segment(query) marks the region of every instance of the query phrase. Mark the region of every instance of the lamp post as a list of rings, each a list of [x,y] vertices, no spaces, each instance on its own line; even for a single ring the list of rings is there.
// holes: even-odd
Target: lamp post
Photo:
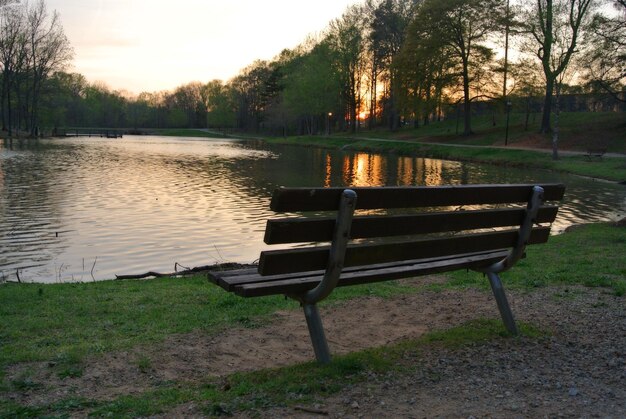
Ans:
[[[505,140],[505,141],[504,145],[507,146],[508,144],[509,129],[509,125],[510,113],[512,105],[511,101],[507,101],[506,104],[506,110],[507,116],[506,121]]]
[[[332,112],[328,112],[327,116],[327,136],[329,136],[331,132],[330,124],[332,115]]]

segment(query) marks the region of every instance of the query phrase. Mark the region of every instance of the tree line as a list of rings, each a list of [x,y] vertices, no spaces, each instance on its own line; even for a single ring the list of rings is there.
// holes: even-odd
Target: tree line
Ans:
[[[30,136],[38,135],[42,103],[57,93],[50,89],[49,79],[67,65],[73,57],[73,50],[63,30],[58,13],[49,13],[43,0],[31,4],[27,2],[0,2],[0,64],[2,71],[2,83],[0,88],[2,129],[11,136],[15,130],[28,132]]]
[[[32,6],[3,7],[0,34],[0,63],[2,71],[2,118],[5,131],[16,127],[34,134],[39,126],[154,128],[182,127],[193,128],[226,128],[278,134],[320,134],[335,130],[351,132],[379,127],[395,130],[408,123],[415,127],[449,116],[451,105],[463,111],[463,134],[472,134],[472,104],[485,99],[497,104],[503,114],[519,98],[542,97],[541,133],[551,131],[560,96],[569,92],[607,92],[623,102],[626,77],[626,0],[368,0],[350,7],[321,32],[292,49],[285,49],[272,60],[256,60],[229,81],[191,82],[170,91],[141,93],[136,95],[111,90],[103,84],[88,82],[83,75],[61,71],[73,55],[56,13],[49,15],[42,0]]]

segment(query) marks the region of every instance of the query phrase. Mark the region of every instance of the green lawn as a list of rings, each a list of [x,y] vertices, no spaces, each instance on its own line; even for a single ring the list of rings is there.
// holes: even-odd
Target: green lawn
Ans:
[[[9,365],[33,361],[48,361],[59,378],[81,376],[82,360],[86,357],[162,341],[173,334],[199,330],[211,335],[231,326],[256,327],[268,321],[268,315],[278,310],[299,309],[297,304],[279,297],[244,299],[225,292],[201,276],[187,278],[167,278],[139,281],[110,281],[80,284],[56,284],[48,285],[11,283],[0,285],[0,366],[2,371],[0,393],[12,390],[25,391],[40,385],[27,377],[8,382],[3,373]],[[507,335],[500,321],[477,319],[461,327],[430,333],[415,341],[355,353],[335,359],[329,366],[313,368],[311,363],[273,370],[236,374],[228,377],[228,391],[224,389],[224,381],[209,379],[201,384],[168,383],[153,391],[135,396],[126,396],[105,402],[70,398],[50,405],[23,406],[0,397],[0,417],[31,417],[68,415],[77,410],[87,410],[98,416],[131,417],[152,415],[185,402],[199,402],[206,407],[206,414],[215,414],[275,404],[292,404],[328,394],[351,383],[366,380],[369,374],[392,371],[406,356],[413,357],[422,349],[432,344],[459,345],[486,340],[501,339]],[[626,228],[607,224],[593,224],[577,227],[564,234],[552,237],[547,244],[528,247],[527,258],[502,276],[506,288],[529,290],[555,285],[601,287],[621,299],[626,291]],[[343,300],[365,295],[386,297],[420,291],[419,287],[410,287],[393,281],[365,286],[338,289],[325,304],[337,304]],[[474,287],[486,289],[488,285],[482,275],[460,271],[449,274],[446,284],[427,286],[431,290]],[[534,336],[544,333],[530,324],[522,324],[523,335]],[[149,361],[138,359],[138,367],[150,368]]]

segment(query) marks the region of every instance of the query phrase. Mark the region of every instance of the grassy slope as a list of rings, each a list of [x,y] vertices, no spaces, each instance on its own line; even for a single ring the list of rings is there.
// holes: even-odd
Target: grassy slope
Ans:
[[[561,150],[585,151],[589,148],[606,148],[608,152],[626,153],[626,113],[603,113],[579,112],[577,113],[562,113],[560,117],[560,124],[559,146]],[[451,119],[416,128],[405,128],[397,132],[390,132],[389,130],[361,131],[358,136],[460,144],[465,145],[496,146],[504,146],[506,126],[504,116],[497,117],[495,126],[491,116],[473,117],[472,126],[475,135],[467,136],[456,135],[463,130],[461,124],[457,129],[457,123],[455,119]],[[510,118],[508,145],[512,147],[516,146],[551,149],[552,135],[537,135],[539,115],[533,113],[527,130],[525,126],[525,115],[513,113]]]
[[[199,329],[213,334],[232,324],[252,326],[263,322],[266,315],[278,309],[297,308],[295,303],[278,298],[243,299],[224,292],[201,277],[180,279],[47,285],[7,284],[0,286],[0,318],[0,366],[2,370],[11,364],[35,360],[52,360],[59,376],[79,375],[81,357],[165,339],[169,334]],[[295,403],[327,394],[351,382],[365,380],[371,371],[390,371],[398,359],[406,356],[407,343],[360,352],[339,358],[328,367],[312,369],[310,364],[254,373],[236,374],[228,378],[230,391],[225,391],[222,383],[209,380],[202,385],[172,383],[157,391],[131,397],[122,397],[111,402],[95,402],[87,400],[69,400],[49,406],[25,407],[0,399],[0,416],[39,416],[43,414],[68,414],[74,409],[94,409],[97,415],[130,416],[149,415],[182,403],[193,401],[206,404],[208,414],[219,414],[221,409],[242,409],[276,403]],[[626,262],[621,256],[626,253],[626,228],[603,224],[580,226],[569,233],[551,238],[547,244],[528,248],[528,257],[503,276],[506,286],[527,289],[558,284],[608,287],[616,296],[626,293]],[[410,346],[425,347],[434,341],[455,346],[486,339],[497,339],[504,331],[499,321],[477,320],[464,327],[429,334]],[[373,294],[384,296],[417,291],[391,282],[337,290],[331,301]],[[487,287],[481,275],[455,271],[446,287]],[[0,391],[32,385],[28,380],[9,383],[3,380]],[[539,333],[530,325],[523,325],[526,336]]]

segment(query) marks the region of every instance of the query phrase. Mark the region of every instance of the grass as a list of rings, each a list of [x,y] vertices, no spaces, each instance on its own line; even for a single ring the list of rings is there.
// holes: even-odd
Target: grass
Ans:
[[[498,320],[477,319],[461,326],[424,335],[420,339],[408,341],[383,348],[370,349],[336,357],[330,365],[320,366],[311,362],[282,368],[233,374],[223,379],[210,378],[199,384],[168,383],[155,390],[138,395],[120,397],[111,401],[100,402],[72,398],[47,405],[35,406],[22,406],[14,402],[0,401],[0,415],[21,417],[60,416],[70,415],[74,412],[88,410],[90,416],[103,417],[143,417],[159,414],[182,404],[191,403],[200,406],[203,413],[209,416],[230,415],[235,412],[278,406],[290,407],[309,404],[324,397],[329,396],[350,385],[362,383],[393,372],[401,374],[420,368],[420,354],[426,348],[438,345],[443,347],[456,348],[510,337]],[[522,323],[520,327],[523,336],[534,337],[545,335],[543,331]]]
[[[618,112],[563,112],[560,117],[559,128],[559,144],[562,149],[584,151],[588,148],[605,148],[610,152],[626,153],[626,114]],[[496,115],[495,124],[492,116],[486,115],[473,117],[472,122],[473,135],[467,136],[460,135],[463,128],[462,123],[457,127],[457,122],[454,118],[429,124],[418,128],[406,127],[398,131],[393,132],[387,129],[370,130],[362,130],[358,133],[358,137],[366,137],[461,144],[466,145],[493,146],[504,146],[506,131],[506,121],[504,115]],[[532,140],[538,148],[551,148],[552,135],[537,135],[541,115],[533,113],[527,130],[525,126],[525,113],[511,113],[509,127],[508,145],[514,147]]]
[[[243,299],[214,286],[203,275],[189,278],[171,279],[163,278],[146,281],[106,281],[78,284],[22,284],[10,283],[0,286],[0,318],[4,319],[0,325],[0,371],[10,364],[22,362],[47,361],[53,363],[60,376],[79,376],[82,357],[161,341],[169,335],[201,330],[213,335],[230,326],[256,327],[264,323],[271,313],[280,310],[298,308],[297,303],[277,296],[263,298]],[[389,283],[339,289],[332,301],[339,301],[361,295],[389,296],[409,291],[408,287],[390,281]],[[147,360],[138,360],[140,364],[147,368]]]
[[[576,227],[573,231],[550,238],[549,242],[543,245],[529,246],[526,251],[527,257],[519,262],[511,271],[503,273],[502,277],[508,289],[526,289],[539,288],[552,285],[581,285],[589,287],[604,287],[611,290],[615,296],[625,296],[626,290],[626,228],[612,226],[608,224],[590,224]],[[488,287],[482,275],[472,272],[456,271],[449,275],[451,279],[446,286],[459,287]]]
[[[47,361],[59,378],[80,376],[85,357],[164,340],[172,334],[201,330],[211,335],[231,326],[257,327],[267,321],[268,315],[277,310],[298,309],[297,304],[278,297],[270,298],[244,299],[225,292],[202,277],[159,279],[144,281],[115,281],[79,284],[5,284],[0,287],[0,318],[0,367],[3,372],[9,365],[32,361]],[[164,382],[149,392],[103,401],[71,398],[39,406],[24,406],[0,396],[0,417],[70,416],[78,412],[99,416],[134,417],[155,415],[187,403],[194,403],[207,415],[224,415],[237,411],[311,403],[354,383],[360,383],[385,374],[400,374],[420,368],[420,352],[439,345],[452,349],[509,337],[499,319],[476,319],[459,327],[431,332],[417,340],[353,353],[336,358],[330,365],[322,367],[309,363],[276,369],[234,374],[222,379],[208,378],[202,383]],[[602,287],[620,299],[626,292],[626,228],[607,224],[594,224],[575,228],[571,231],[551,238],[547,244],[528,247],[527,258],[502,276],[507,289],[530,290],[554,285],[575,286]],[[393,282],[338,289],[329,300],[330,304],[365,295],[386,297],[420,290]],[[487,282],[480,274],[453,272],[445,284],[427,286],[432,289],[478,287],[487,288]],[[25,392],[40,389],[42,384],[33,380],[27,371],[10,381],[1,376],[0,394],[10,391]],[[148,374],[154,366],[148,356],[140,356],[129,366]],[[530,324],[521,324],[522,335],[535,339],[546,333]]]

